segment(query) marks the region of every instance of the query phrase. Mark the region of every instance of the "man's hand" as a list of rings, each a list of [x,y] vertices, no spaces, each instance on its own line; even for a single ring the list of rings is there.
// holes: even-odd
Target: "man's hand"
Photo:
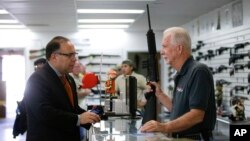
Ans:
[[[88,112],[90,111],[86,112],[85,112],[80,115],[80,124],[93,123],[99,122],[101,120],[100,116],[92,112]]]
[[[149,121],[143,125],[140,129],[141,132],[163,132],[164,130],[164,124],[154,120],[150,120],[152,121]]]
[[[137,106],[138,108],[142,108],[146,105],[146,101],[138,100],[137,101]]]
[[[149,84],[151,87],[151,89],[153,85],[155,88],[155,92],[156,96],[164,93],[163,92],[161,89],[161,88],[160,84],[156,82],[151,82],[150,80]],[[153,91],[152,88],[151,91]]]

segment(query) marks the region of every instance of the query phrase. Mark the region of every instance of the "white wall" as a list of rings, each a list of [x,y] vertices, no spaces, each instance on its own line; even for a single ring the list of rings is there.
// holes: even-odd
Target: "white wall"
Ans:
[[[146,32],[148,31],[142,32],[144,31],[138,32],[129,32],[121,31],[113,30],[115,31],[99,30],[87,30],[74,33],[70,33],[58,32],[59,33],[51,32],[36,32],[36,33],[28,31],[19,30],[15,31],[5,30],[1,30],[0,35],[1,42],[0,43],[0,48],[23,48],[25,53],[26,59],[26,80],[34,70],[33,65],[33,60],[29,60],[29,49],[38,49],[45,48],[46,44],[55,36],[64,36],[70,38],[75,44],[76,48],[82,50],[79,54],[84,54],[108,52],[116,52],[121,55],[122,59],[126,59],[128,51],[148,51],[147,45],[147,41]],[[158,51],[162,43],[160,43],[162,34],[161,32],[155,32],[157,49]]]
[[[146,35],[147,31],[133,32],[109,31],[96,31],[87,30],[75,33],[53,32],[38,32],[34,33],[20,30],[16,31],[4,30],[0,30],[0,48],[18,47],[25,49],[26,63],[26,79],[33,71],[33,60],[29,60],[29,49],[39,49],[44,48],[50,39],[57,35],[69,37],[75,44],[77,49],[81,49],[80,54],[98,53],[107,52],[116,52],[121,55],[122,59],[127,59],[127,52],[136,51],[148,51],[147,46],[147,37]],[[198,40],[202,40],[206,43],[205,47],[200,51],[205,52],[209,49],[216,49],[223,45],[232,46],[236,43],[250,41],[250,0],[242,0],[243,12],[243,25],[238,27],[232,27],[232,4],[236,3],[233,2],[213,10],[183,25],[188,29],[192,36],[192,44],[194,48]],[[161,78],[167,78],[161,81],[165,91],[167,92],[169,83],[167,77],[168,69],[168,65],[164,64],[163,60],[161,60],[162,76]],[[160,51],[161,45],[162,31],[155,31],[156,42],[157,50]],[[219,63],[227,64],[228,56],[223,56],[227,58],[221,61],[218,57],[215,61],[202,61],[210,65],[216,67],[219,59]],[[220,31],[216,29],[218,20],[218,13],[220,13],[221,27]],[[250,116],[250,101],[246,101],[247,109],[247,115]],[[224,76],[229,74],[225,74],[221,75],[215,75],[215,79],[218,79]],[[250,70],[244,70],[243,76],[246,77],[244,74],[250,72]],[[237,79],[236,77],[230,78],[229,76],[228,80],[233,80]],[[249,46],[244,50],[242,52],[249,50]],[[228,97],[226,102],[228,103]],[[228,89],[232,87],[231,85]]]

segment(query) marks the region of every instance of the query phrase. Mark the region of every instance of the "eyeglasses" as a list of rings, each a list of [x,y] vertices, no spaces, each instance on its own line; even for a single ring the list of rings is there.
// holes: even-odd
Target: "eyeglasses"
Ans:
[[[66,53],[56,52],[54,53],[60,55],[73,59],[71,58],[76,58],[76,57],[78,53],[75,52],[71,53]]]

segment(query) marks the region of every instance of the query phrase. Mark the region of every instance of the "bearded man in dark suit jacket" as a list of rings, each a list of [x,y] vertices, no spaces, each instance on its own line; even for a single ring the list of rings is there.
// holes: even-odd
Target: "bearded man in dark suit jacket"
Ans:
[[[67,74],[71,72],[76,61],[76,52],[74,46],[69,39],[61,36],[57,36],[52,39],[46,46],[46,56],[47,62],[43,68],[33,73],[29,78],[26,85],[25,94],[25,103],[27,114],[28,127],[27,132],[26,140],[29,141],[80,141],[80,134],[79,127],[82,126],[88,129],[92,123],[99,122],[101,118],[96,114],[91,112],[87,112],[79,107],[75,87],[75,83],[73,79]],[[68,95],[67,91],[60,77],[65,76],[67,80],[71,87],[71,96],[73,93],[73,102]]]

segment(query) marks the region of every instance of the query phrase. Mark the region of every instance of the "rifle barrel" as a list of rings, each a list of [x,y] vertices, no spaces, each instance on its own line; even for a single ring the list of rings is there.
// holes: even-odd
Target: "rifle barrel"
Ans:
[[[151,30],[151,25],[150,16],[149,9],[149,5],[147,3],[147,12],[148,20],[149,30]]]

